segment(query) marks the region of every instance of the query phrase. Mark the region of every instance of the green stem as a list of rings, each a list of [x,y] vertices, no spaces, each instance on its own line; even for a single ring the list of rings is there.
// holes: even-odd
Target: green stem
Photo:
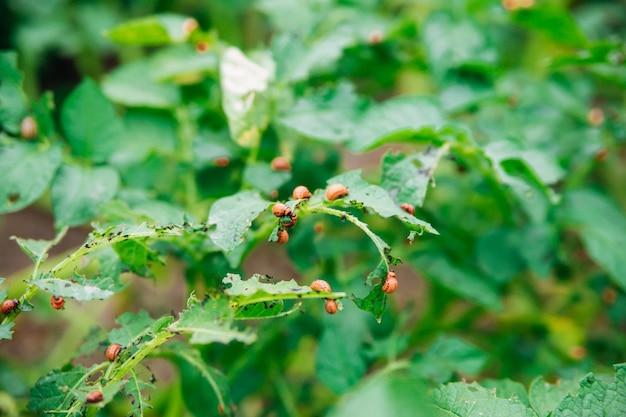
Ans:
[[[111,232],[100,236],[87,239],[87,242],[74,252],[62,260],[49,270],[48,275],[55,277],[67,266],[75,262],[82,257],[96,250],[106,246],[110,246],[123,241],[135,239],[154,238],[169,236],[180,236],[183,226],[177,226],[175,227],[153,228],[137,232],[125,233],[122,231],[115,233]],[[39,289],[35,284],[29,284],[22,295],[19,298],[19,304],[22,305],[30,300],[35,296]],[[2,324],[13,322],[21,312],[20,308],[12,314],[6,317],[2,320]],[[32,279],[37,280],[37,274],[40,262],[35,265]],[[192,230],[194,226],[186,226]],[[59,233],[66,233],[64,231]]]
[[[347,220],[361,229],[373,242],[376,246],[383,260],[386,264],[389,270],[391,267],[387,254],[388,247],[384,243],[377,235],[370,230],[367,224],[361,221],[356,217],[344,211],[320,205],[321,206],[309,206],[308,211],[315,213],[324,213]]]
[[[184,169],[185,201],[187,209],[194,209],[199,200],[196,180],[195,176],[195,172],[192,165],[194,157],[193,148],[193,143],[196,132],[196,128],[195,124],[191,118],[187,107],[180,107],[176,109],[176,118],[178,123],[179,151],[179,160],[182,164]]]

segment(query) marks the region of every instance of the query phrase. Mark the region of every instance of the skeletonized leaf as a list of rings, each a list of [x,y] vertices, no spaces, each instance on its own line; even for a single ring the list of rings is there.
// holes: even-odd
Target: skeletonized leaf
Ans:
[[[83,276],[75,274],[72,280],[54,278],[52,275],[44,275],[40,279],[29,281],[31,283],[41,289],[55,295],[75,299],[79,301],[103,300],[111,296],[122,289],[112,278],[99,276],[89,279]]]
[[[128,413],[128,415],[135,417],[143,417],[146,410],[153,407],[148,403],[148,399],[143,392],[144,390],[154,388],[154,385],[145,381],[141,380],[135,372],[131,372],[129,377],[123,389],[126,396],[130,397],[132,406]]]

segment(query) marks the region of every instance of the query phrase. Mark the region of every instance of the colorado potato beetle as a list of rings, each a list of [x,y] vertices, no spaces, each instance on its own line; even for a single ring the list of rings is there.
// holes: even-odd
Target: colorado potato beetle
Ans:
[[[339,198],[345,197],[349,192],[348,188],[341,184],[332,184],[327,187],[326,192],[326,196],[329,201],[333,201]]]
[[[277,233],[277,238],[276,242],[281,245],[287,243],[289,239],[289,235],[287,231],[283,229],[279,229]]]
[[[311,197],[311,193],[307,187],[305,186],[300,185],[300,186],[295,187],[292,193],[293,199],[297,200],[304,199],[308,199]]]
[[[19,303],[17,299],[10,299],[12,300],[6,299],[8,300],[3,301],[1,305],[0,306],[0,312],[5,315],[8,315],[17,309]]]
[[[400,206],[402,210],[403,210],[411,215],[414,215],[415,213],[415,208],[412,204],[406,203],[404,203]]]
[[[52,295],[50,299],[50,303],[53,309],[60,310],[64,308],[65,301],[63,296]]]
[[[391,294],[395,292],[397,290],[398,284],[398,283],[395,272],[393,270],[389,270],[389,271],[385,280],[382,286],[382,291],[387,294]]]
[[[291,213],[291,209],[290,211],[289,207],[282,203],[275,203],[273,207],[272,208],[272,212],[276,217],[280,217],[289,216]]]
[[[30,116],[26,116],[22,121],[20,127],[20,133],[22,138],[27,139],[33,139],[37,137],[38,131],[38,126],[36,120]]]
[[[310,284],[310,288],[314,291],[332,292],[331,287],[328,282],[324,280],[319,279],[314,281]]]
[[[333,299],[327,299],[325,303],[325,310],[327,313],[332,315],[338,312],[338,306],[337,302]]]
[[[102,392],[98,390],[94,390],[87,394],[86,398],[86,402],[91,404],[100,402],[103,400],[103,396]]]
[[[105,353],[106,358],[111,362],[115,361],[121,351],[122,348],[120,344],[114,343],[113,343],[106,348]]]
[[[278,171],[291,171],[291,166],[289,162],[286,158],[282,157],[276,157],[271,161],[271,165],[270,163],[272,169]]]

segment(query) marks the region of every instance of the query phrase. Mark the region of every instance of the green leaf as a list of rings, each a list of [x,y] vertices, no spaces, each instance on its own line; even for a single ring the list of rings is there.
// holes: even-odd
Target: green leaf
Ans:
[[[63,372],[57,369],[38,379],[34,386],[30,391],[30,399],[27,406],[30,410],[44,412],[57,411],[57,414],[63,415],[63,411],[68,409],[74,397],[74,392],[80,386],[84,384],[84,379],[87,370],[81,366],[77,366],[67,371]],[[75,416],[82,415],[78,411]],[[65,417],[71,417],[66,412]]]
[[[518,242],[519,238],[519,230],[511,229],[496,228],[477,237],[475,249],[475,258],[479,267],[484,273],[493,278],[498,283],[503,283],[507,282],[520,272],[524,268],[524,263],[521,256]]]
[[[188,17],[170,13],[161,14],[129,20],[105,32],[105,36],[117,43],[128,45],[139,45],[154,46],[182,42],[188,38],[189,32],[184,30],[184,24]]]
[[[191,334],[190,343],[195,344],[201,344],[220,343],[227,344],[233,341],[238,341],[249,344],[256,340],[256,335],[247,330],[241,330],[233,327],[234,311],[230,306],[228,300],[221,298],[219,299],[208,299],[201,302],[195,302],[190,305],[189,308],[181,313],[179,321],[171,326],[172,330]]]
[[[142,240],[133,239],[115,243],[113,247],[115,251],[118,255],[120,260],[129,267],[132,272],[143,277],[154,277],[151,268],[153,263],[163,263],[159,253],[151,248]]]
[[[150,332],[155,321],[149,315],[145,310],[141,310],[136,314],[131,312],[127,312],[118,317],[115,321],[122,327],[110,330],[108,337],[110,343],[117,343],[123,346],[129,346],[130,344],[141,336]]]
[[[582,189],[572,191],[564,195],[561,216],[561,222],[570,226],[576,226],[579,230],[583,243],[590,257],[607,271],[613,279],[622,289],[626,289],[626,265],[623,261],[623,249],[626,245],[626,217],[608,198],[595,191]]]
[[[268,116],[270,110],[268,100],[264,95],[274,77],[273,64],[267,57],[263,66],[249,59],[238,49],[234,47],[229,47],[224,51],[220,64],[220,73],[222,93],[222,106],[227,117],[232,138],[240,145],[246,148],[252,148],[258,146],[261,131],[265,129],[269,121]]]
[[[13,330],[11,330],[15,324],[14,322],[10,322],[8,323],[0,324],[0,340],[5,339],[12,339]]]
[[[63,165],[55,178],[51,188],[52,203],[56,229],[66,226],[75,226],[83,224],[94,218],[100,211],[100,205],[110,201],[116,193],[119,186],[119,176],[116,170],[106,166],[90,168],[68,165]]]
[[[331,143],[341,143],[349,140],[357,117],[359,113],[360,101],[354,91],[354,86],[344,82],[339,84],[335,90],[324,90],[314,95],[300,99],[284,114],[277,120],[279,124],[303,137]]]
[[[526,389],[522,383],[510,380],[510,379],[483,379],[480,384],[485,388],[495,391],[496,397],[507,399],[516,397],[522,403],[529,408],[531,406]]]
[[[197,82],[203,79],[206,74],[216,76],[219,68],[219,63],[217,54],[212,52],[204,53],[198,53],[192,44],[177,44],[159,51],[150,58],[151,74],[155,81],[163,82],[167,81],[182,84],[189,84]]]
[[[316,358],[316,372],[319,380],[337,394],[342,394],[347,392],[358,383],[365,373],[367,365],[363,352],[363,345],[368,336],[366,316],[353,307],[347,305],[341,313],[331,317],[325,317],[324,324],[324,330],[319,342]]]
[[[409,263],[413,264],[419,271],[435,282],[447,288],[457,294],[479,304],[488,309],[498,311],[502,309],[502,306],[497,288],[486,278],[470,270],[463,269],[453,264],[447,258],[440,254],[432,253],[421,253],[413,256],[409,258]]]
[[[557,406],[567,395],[578,391],[579,385],[576,381],[563,379],[556,384],[551,384],[544,381],[543,377],[539,377],[531,382],[529,389],[529,395],[530,403],[539,417],[549,417]]]
[[[221,415],[234,416],[234,410],[227,379],[223,373],[216,369],[207,365],[203,360],[198,351],[189,348],[180,343],[176,343],[166,352],[175,356],[181,375],[181,387],[183,398],[188,409],[194,416],[217,416]],[[219,413],[218,408],[224,411]],[[211,391],[214,395],[209,394]]]
[[[127,415],[135,417],[143,417],[145,412],[153,407],[148,403],[148,399],[143,392],[145,390],[154,388],[154,385],[146,382],[138,378],[138,376],[135,371],[132,371],[123,389],[126,396],[130,398],[132,406]]]
[[[383,314],[387,311],[387,295],[382,290],[382,284],[375,286],[368,294],[365,298],[359,298],[354,295],[351,297],[359,309],[372,313],[378,323],[381,323]]]
[[[450,381],[455,372],[470,376],[478,374],[482,369],[486,363],[488,358],[484,352],[459,338],[451,336],[441,335],[433,344],[425,354],[419,355],[412,359],[412,363],[410,369],[411,373],[416,376],[429,379],[437,383],[444,383]]]
[[[113,106],[102,93],[96,83],[89,78],[85,78],[79,86],[73,90],[64,103],[61,110],[61,123],[67,140],[75,154],[81,157],[86,158],[94,162],[105,162],[122,142],[124,135],[123,125]]]
[[[515,396],[508,399],[497,397],[494,390],[487,389],[481,386],[476,383],[468,384],[464,382],[456,382],[441,386],[432,393],[432,397],[437,407],[442,410],[448,413],[444,415],[463,417],[538,417],[535,413]]]
[[[55,245],[65,236],[67,229],[63,229],[51,240],[27,239],[18,238],[20,237],[11,236],[11,239],[16,241],[22,251],[29,256],[29,257],[37,266],[46,260],[48,256],[48,250]]]
[[[438,148],[429,147],[425,152],[408,155],[398,154],[394,154],[390,151],[383,156],[382,165],[381,186],[386,190],[397,205],[404,203],[412,204],[416,207],[422,207],[429,185],[434,182],[433,174],[441,158],[448,153],[449,146],[446,144]]]
[[[104,79],[102,85],[102,89],[105,95],[111,100],[117,103],[130,107],[143,107],[159,109],[172,109],[180,103],[180,91],[174,84],[164,83],[157,81],[152,74],[153,70],[149,62],[143,61],[133,61],[117,68],[108,74]],[[136,139],[132,137],[132,142]]]
[[[40,137],[49,138],[53,137],[56,132],[55,124],[52,113],[55,108],[54,98],[52,92],[45,92],[38,101],[33,101],[31,104],[33,115],[37,122],[38,130]]]
[[[615,366],[616,373],[614,382],[605,382],[592,374],[588,375],[580,381],[580,388],[578,392],[567,394],[563,400],[556,406],[550,417],[594,416],[594,415],[609,416],[622,416],[626,407],[626,364],[619,364]]]
[[[546,3],[542,2],[536,4],[532,7],[519,10],[512,14],[513,20],[520,25],[547,36],[554,41],[570,46],[579,48],[585,46],[586,40],[583,32],[575,19],[565,7],[557,3]]]
[[[255,163],[251,164],[247,164],[244,170],[243,175],[244,181],[264,193],[269,195],[273,191],[277,191],[278,189],[292,178],[291,172],[273,170],[269,163]]]
[[[345,48],[356,43],[356,35],[348,25],[339,25],[331,31],[331,32],[320,38],[308,44],[304,44],[298,37],[286,36],[281,37],[274,42],[273,47],[278,58],[285,57],[289,57],[280,61],[279,74],[281,81],[290,82],[296,82],[305,80],[313,74],[330,69],[342,55]]]
[[[17,68],[17,53],[12,51],[0,51],[0,124],[1,130],[9,131],[15,134],[19,134],[21,121],[27,115],[26,97],[22,89],[23,74]]]
[[[260,319],[280,317],[299,310],[300,303],[297,307],[287,311],[283,311],[284,307],[284,300],[272,300],[244,305],[237,308],[234,317],[235,320]]]
[[[400,220],[407,226],[413,229],[420,230],[425,230],[431,233],[438,234],[436,230],[428,223],[417,218],[401,209],[392,199],[385,189],[375,185],[368,183],[361,178],[361,169],[350,171],[332,178],[327,181],[328,185],[336,183],[342,184],[348,188],[349,193],[343,200],[349,201],[351,205],[359,206],[363,206],[374,211],[382,217],[387,218],[394,216]]]
[[[489,31],[485,28],[481,28],[473,21],[466,18],[458,18],[447,12],[441,11],[430,14],[423,26],[422,33],[423,42],[426,48],[429,63],[436,78],[442,80],[449,70],[465,68],[479,71],[489,74],[494,68],[498,57],[496,48],[488,38]]]
[[[243,236],[246,230],[252,225],[252,221],[272,203],[262,199],[258,192],[248,190],[217,200],[211,207],[208,218],[208,226],[216,225],[215,230],[209,233],[212,240],[218,247],[227,252],[232,250],[243,242]]]
[[[14,212],[28,206],[36,200],[45,192],[62,160],[62,152],[60,147],[56,146],[44,148],[36,144],[17,142],[13,142],[0,147],[0,172],[2,172],[2,181],[0,181],[0,214]]]
[[[103,300],[112,296],[121,289],[110,277],[103,277],[99,276],[92,279],[86,279],[85,277],[75,274],[72,280],[54,278],[50,275],[46,274],[40,279],[28,281],[39,288],[54,295],[75,299],[80,301]]]
[[[353,130],[350,135],[351,139],[347,145],[353,151],[363,151],[372,149],[388,142],[408,140],[413,141],[417,140],[428,141],[438,138],[437,130],[444,126],[445,120],[439,107],[430,97],[418,96],[403,96],[390,99],[380,104],[374,104],[369,107],[356,122]]]
[[[327,416],[332,417],[378,417],[382,416],[405,417],[439,417],[424,394],[427,390],[423,384],[416,379],[389,373],[379,373],[368,379],[352,392],[346,395],[331,411]]]

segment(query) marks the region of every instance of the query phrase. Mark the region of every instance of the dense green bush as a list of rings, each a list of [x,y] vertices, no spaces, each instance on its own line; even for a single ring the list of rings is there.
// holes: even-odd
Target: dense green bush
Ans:
[[[502,0],[401,1],[295,0],[148,2],[28,1],[0,5],[5,49],[0,55],[0,213],[13,213],[35,204],[51,213],[57,236],[51,240],[14,238],[35,266],[2,279],[1,351],[8,353],[13,343],[40,346],[37,362],[6,354],[0,361],[0,409],[4,415],[192,416],[225,415],[256,416],[622,416],[626,407],[626,337],[626,220],[625,38],[626,8],[621,2]],[[82,245],[60,256],[48,256],[70,229],[87,225],[91,231]],[[331,200],[324,189],[331,184],[346,185],[349,194]],[[293,199],[292,190],[299,184],[310,188],[311,199]],[[309,287],[315,279],[327,280],[334,292],[314,291]],[[273,215],[274,202],[285,202],[289,211]],[[156,299],[146,300],[155,288],[165,288]]]

